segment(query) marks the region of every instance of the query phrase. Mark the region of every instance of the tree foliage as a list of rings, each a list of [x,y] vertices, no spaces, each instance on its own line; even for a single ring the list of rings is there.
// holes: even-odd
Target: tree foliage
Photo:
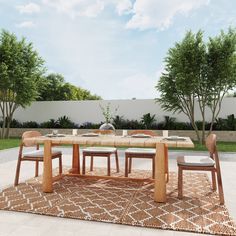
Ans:
[[[205,125],[206,119],[205,114],[207,109],[211,109],[211,124],[210,131],[212,130],[214,122],[218,116],[221,108],[222,99],[229,90],[233,89],[236,85],[236,35],[235,30],[229,29],[227,33],[221,32],[220,35],[210,39],[206,44],[203,40],[203,34],[201,30],[195,34],[190,31],[186,33],[185,37],[180,43],[176,43],[174,47],[169,49],[165,62],[166,63],[165,70],[160,79],[156,87],[161,92],[161,96],[158,100],[165,111],[182,112],[187,115],[197,135],[199,141],[203,142],[205,138]],[[202,135],[200,135],[199,129],[196,123],[196,106],[200,109],[202,120],[202,128],[201,126]]]
[[[4,30],[1,31],[0,38],[0,114],[1,128],[0,137],[9,137],[9,132],[10,124],[13,118],[13,114],[18,107],[25,107],[31,104],[32,101],[37,100],[41,101],[43,100],[47,101],[60,100],[91,100],[100,99],[102,98],[96,95],[92,95],[89,91],[65,82],[64,77],[58,74],[50,74],[45,76],[46,69],[43,66],[44,62],[33,47],[32,43],[27,43],[25,38],[18,40],[15,35]]]
[[[25,107],[31,103],[37,96],[37,91],[36,80],[41,76],[44,71],[43,64],[43,60],[39,57],[37,52],[33,48],[32,44],[26,42],[25,37],[18,41],[15,35],[3,30],[0,36],[0,106],[2,117],[3,122],[1,132],[1,137],[8,137],[9,133],[9,129],[12,118],[15,111],[18,107]]]
[[[50,74],[48,75],[43,77],[39,79],[38,83],[39,85],[39,95],[37,99],[39,101],[55,101],[82,100],[100,100],[101,98],[102,97],[96,95],[92,95],[88,90],[77,87],[67,82],[65,82],[65,80],[63,76],[59,74]]]

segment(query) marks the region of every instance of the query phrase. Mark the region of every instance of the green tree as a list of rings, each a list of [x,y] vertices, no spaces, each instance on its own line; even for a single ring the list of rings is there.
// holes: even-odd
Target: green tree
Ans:
[[[236,48],[236,32],[231,28],[226,35],[223,30],[219,36],[209,39],[208,43],[204,43],[202,30],[194,34],[190,30],[180,43],[176,43],[174,47],[169,49],[165,62],[166,63],[165,70],[160,79],[156,87],[162,94],[158,100],[164,110],[173,112],[184,113],[189,119],[193,128],[196,132],[198,140],[203,143],[205,139],[206,109],[211,109],[211,120],[210,133],[213,127],[213,124],[220,112],[222,100],[227,92],[236,86],[236,58],[235,54]],[[201,133],[196,124],[195,115],[196,107],[200,109],[202,122]]]
[[[61,87],[64,85],[65,81],[63,76],[59,74],[49,74],[49,75],[41,77],[38,82],[39,86],[38,87],[39,96],[38,96],[37,100],[42,101],[49,101],[62,100],[64,99],[60,99],[61,95],[60,93],[61,91]]]
[[[33,48],[32,43],[27,43],[24,37],[19,41],[15,35],[3,30],[0,36],[0,108],[2,115],[2,119],[1,138],[9,136],[9,132],[10,124],[12,120],[15,110],[19,107],[25,107],[29,105],[37,96],[37,89],[36,82],[41,75],[44,71],[43,64],[43,60],[39,56],[37,52]]]
[[[65,82],[65,80],[63,76],[59,74],[50,74],[45,77],[40,78],[38,82],[40,84],[39,89],[39,96],[37,100],[42,101],[59,101],[80,100],[100,100],[101,98],[102,97],[96,95],[92,95],[89,91],[73,85],[67,82]]]

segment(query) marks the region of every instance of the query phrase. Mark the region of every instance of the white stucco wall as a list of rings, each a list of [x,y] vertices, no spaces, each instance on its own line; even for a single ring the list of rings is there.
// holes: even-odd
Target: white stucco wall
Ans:
[[[165,115],[176,117],[178,121],[188,121],[188,118],[183,114],[174,114],[171,112],[164,112],[160,107],[160,105],[151,99],[144,99],[140,100],[113,100],[91,101],[63,101],[33,102],[31,106],[24,109],[19,107],[14,114],[14,118],[22,122],[25,121],[33,121],[40,122],[47,121],[52,118],[57,120],[57,118],[65,115],[69,117],[72,121],[78,124],[81,124],[85,122],[89,122],[98,123],[104,120],[99,104],[104,106],[110,102],[112,110],[118,107],[117,115],[122,116],[127,119],[135,119],[139,120],[144,114],[148,113],[155,114],[158,122],[162,120]],[[236,98],[225,98],[223,102],[220,117],[225,117],[230,114],[236,114]],[[200,119],[199,111],[197,111],[197,120]],[[208,120],[210,118],[209,113],[207,115]]]

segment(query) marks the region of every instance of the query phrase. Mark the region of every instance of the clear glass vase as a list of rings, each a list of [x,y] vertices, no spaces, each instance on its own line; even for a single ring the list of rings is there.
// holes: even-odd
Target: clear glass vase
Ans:
[[[115,127],[110,123],[106,123],[102,124],[99,128],[101,130],[111,130],[115,131]]]

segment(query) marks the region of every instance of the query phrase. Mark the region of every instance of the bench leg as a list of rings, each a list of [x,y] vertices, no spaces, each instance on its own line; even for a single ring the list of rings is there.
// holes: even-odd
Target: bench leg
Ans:
[[[83,157],[82,170],[82,174],[85,175],[86,167],[86,157],[83,153]]]
[[[116,162],[116,166],[117,174],[120,170],[119,169],[119,164],[118,153],[116,150],[115,155]]]
[[[95,157],[91,156],[90,167],[90,171],[93,171],[93,168],[94,158]]]
[[[178,170],[178,198],[181,199],[183,198],[183,171],[181,167],[179,167]]]
[[[107,156],[107,175],[110,176],[110,156],[111,155]]]
[[[125,177],[128,177],[128,164],[129,158],[127,155],[125,158]]]

